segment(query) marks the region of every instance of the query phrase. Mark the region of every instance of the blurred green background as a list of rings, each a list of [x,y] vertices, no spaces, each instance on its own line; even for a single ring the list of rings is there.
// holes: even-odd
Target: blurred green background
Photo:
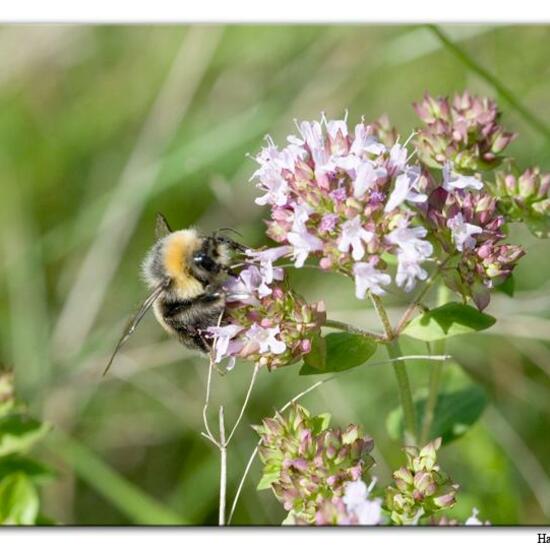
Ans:
[[[523,166],[536,163],[549,170],[550,27],[446,26],[440,27],[466,57],[457,56],[430,28],[413,26],[17,26],[0,27],[0,362],[15,368],[18,393],[34,414],[49,421],[54,428],[37,455],[56,468],[60,476],[42,492],[45,514],[64,524],[131,524],[170,521],[197,524],[217,523],[218,452],[200,436],[207,363],[168,338],[149,314],[103,380],[100,374],[127,318],[145,294],[138,267],[153,238],[154,214],[161,210],[176,228],[195,224],[206,232],[225,225],[239,229],[248,245],[265,245],[261,207],[254,205],[255,188],[248,180],[256,165],[245,154],[257,152],[267,132],[280,144],[294,129],[293,118],[341,117],[348,108],[350,121],[387,113],[406,138],[417,121],[410,104],[424,93],[447,94],[465,89],[497,98],[504,113],[504,124],[521,134],[510,150]],[[491,405],[473,429],[441,452],[442,465],[462,487],[454,516],[464,519],[475,505],[493,524],[547,524],[550,520],[549,412],[550,338],[550,246],[517,227],[512,236],[529,250],[516,272],[516,298],[496,294],[488,310],[500,320],[487,334],[450,340],[449,353],[490,393]],[[302,402],[314,413],[331,411],[335,424],[361,423],[375,439],[378,483],[385,484],[402,459],[400,447],[385,431],[386,414],[399,403],[390,366],[361,367],[309,394]],[[231,499],[256,439],[250,427],[316,379],[298,376],[296,366],[271,373],[261,372],[244,420],[229,448],[229,495]],[[325,299],[331,317],[374,328],[378,325],[368,304],[354,300],[352,283],[333,276],[306,271],[292,274],[296,285],[309,300]],[[285,514],[270,492],[255,492],[260,467],[254,464],[235,515],[234,523],[279,524]],[[215,376],[212,400],[212,424],[218,404],[224,403],[229,424],[240,408],[251,373],[251,366],[243,363],[227,376]],[[536,120],[530,120],[514,106],[468,60],[488,70]],[[425,386],[430,364],[417,360],[410,375],[417,390]],[[401,313],[407,297],[397,293],[389,297],[393,319]],[[406,353],[426,352],[411,340],[404,343]],[[373,360],[385,359],[382,349]]]

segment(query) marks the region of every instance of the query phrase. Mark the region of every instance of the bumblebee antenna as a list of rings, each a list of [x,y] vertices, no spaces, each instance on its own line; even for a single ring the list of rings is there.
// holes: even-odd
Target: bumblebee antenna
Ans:
[[[120,349],[133,333],[144,316],[159,296],[166,286],[165,281],[156,286],[149,296],[144,301],[137,313],[131,318],[113,352],[102,376],[105,376],[110,368],[116,355]]]
[[[242,237],[241,233],[234,229],[229,227],[220,228],[213,233],[214,239],[222,239],[226,241],[233,247],[241,252],[244,252],[250,248],[235,241],[229,237],[224,237],[226,236],[219,237],[219,233],[226,231],[234,233],[240,237]]]

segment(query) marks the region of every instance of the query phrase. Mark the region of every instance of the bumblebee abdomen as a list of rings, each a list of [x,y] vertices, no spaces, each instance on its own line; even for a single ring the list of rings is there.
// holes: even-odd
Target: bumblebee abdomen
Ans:
[[[222,296],[218,294],[203,294],[194,299],[184,300],[178,299],[174,300],[163,297],[159,299],[155,305],[155,314],[159,322],[169,333],[174,335],[187,347],[205,352],[210,350],[209,338],[205,331],[209,327],[217,325],[225,307],[225,302]]]

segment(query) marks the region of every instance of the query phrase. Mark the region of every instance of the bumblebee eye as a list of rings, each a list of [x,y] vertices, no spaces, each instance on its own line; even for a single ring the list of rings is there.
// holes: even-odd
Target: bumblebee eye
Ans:
[[[194,261],[197,266],[207,271],[214,271],[216,268],[216,263],[206,254],[201,252],[194,256]]]

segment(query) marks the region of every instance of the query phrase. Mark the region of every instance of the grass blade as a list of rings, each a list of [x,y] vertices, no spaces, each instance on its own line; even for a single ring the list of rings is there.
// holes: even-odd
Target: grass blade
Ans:
[[[122,512],[135,524],[162,525],[179,525],[188,523],[185,519],[144,493],[134,485],[123,478],[89,449],[66,435],[61,435],[58,431],[56,437],[49,440],[49,449],[73,467],[77,475]]]

